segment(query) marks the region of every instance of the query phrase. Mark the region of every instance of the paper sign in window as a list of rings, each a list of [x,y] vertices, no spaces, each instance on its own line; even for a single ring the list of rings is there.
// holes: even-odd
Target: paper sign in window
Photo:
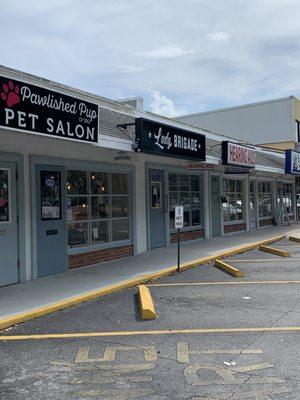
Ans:
[[[61,176],[60,172],[48,171],[41,171],[40,175],[41,183],[41,220],[57,220],[61,219],[61,187],[60,189]]]
[[[1,169],[0,172],[0,223],[9,222],[10,220],[10,216],[9,195],[9,170],[5,169]]]
[[[151,182],[151,204],[152,208],[160,208],[162,207],[161,196],[161,183],[159,182]]]

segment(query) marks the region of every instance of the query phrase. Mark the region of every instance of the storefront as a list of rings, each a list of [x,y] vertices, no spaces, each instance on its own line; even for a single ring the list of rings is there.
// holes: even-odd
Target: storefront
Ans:
[[[295,192],[293,176],[284,174],[283,159],[269,151],[274,160],[271,165],[261,149],[232,142],[222,144],[224,137],[163,117],[136,110],[128,106],[21,73],[4,69],[0,75],[0,88],[3,94],[0,99],[0,273],[0,286],[11,284],[134,255],[159,247],[170,246],[178,240],[173,221],[175,205],[184,205],[184,226],[181,232],[181,241],[203,240],[213,237],[257,229],[272,224],[276,218],[280,202],[285,204],[291,219],[295,217]],[[255,159],[256,152],[261,152],[259,166]]]

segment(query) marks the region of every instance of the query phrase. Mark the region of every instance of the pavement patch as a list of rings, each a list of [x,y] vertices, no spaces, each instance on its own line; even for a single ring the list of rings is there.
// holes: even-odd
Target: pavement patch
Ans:
[[[215,261],[215,265],[228,273],[236,277],[244,277],[245,275],[245,273],[234,267],[223,261],[219,259],[216,259]]]
[[[260,245],[259,248],[259,250],[264,252],[276,255],[282,257],[290,257],[291,255],[291,253],[284,250],[282,250],[275,248],[264,245]]]
[[[157,314],[156,314],[153,302],[149,289],[144,285],[139,285],[139,300],[140,306],[141,316],[143,320],[150,320],[155,319],[157,318]]]

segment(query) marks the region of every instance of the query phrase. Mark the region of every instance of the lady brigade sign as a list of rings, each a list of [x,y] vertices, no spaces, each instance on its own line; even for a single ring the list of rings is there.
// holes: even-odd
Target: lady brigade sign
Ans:
[[[0,126],[10,129],[15,129],[33,133],[37,133],[87,142],[98,142],[98,106],[94,104],[53,91],[11,79],[0,77]]]

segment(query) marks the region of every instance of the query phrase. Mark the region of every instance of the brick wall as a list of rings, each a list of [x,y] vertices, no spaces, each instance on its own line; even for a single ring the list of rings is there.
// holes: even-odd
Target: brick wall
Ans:
[[[100,263],[105,261],[109,261],[133,255],[133,244],[118,247],[96,250],[84,253],[69,255],[68,258],[68,269],[73,269],[95,264]]]
[[[204,230],[202,229],[198,229],[200,230],[186,231],[180,232],[180,240],[182,241],[186,241],[196,239],[205,237],[204,236]],[[177,233],[172,233],[170,236],[170,243],[177,243]]]
[[[274,224],[273,222],[273,218],[269,218],[271,219],[260,220],[259,223],[259,227],[269,226]]]
[[[224,232],[225,234],[235,232],[242,231],[246,230],[246,224],[244,223],[240,223],[242,224],[225,225],[224,228]]]

